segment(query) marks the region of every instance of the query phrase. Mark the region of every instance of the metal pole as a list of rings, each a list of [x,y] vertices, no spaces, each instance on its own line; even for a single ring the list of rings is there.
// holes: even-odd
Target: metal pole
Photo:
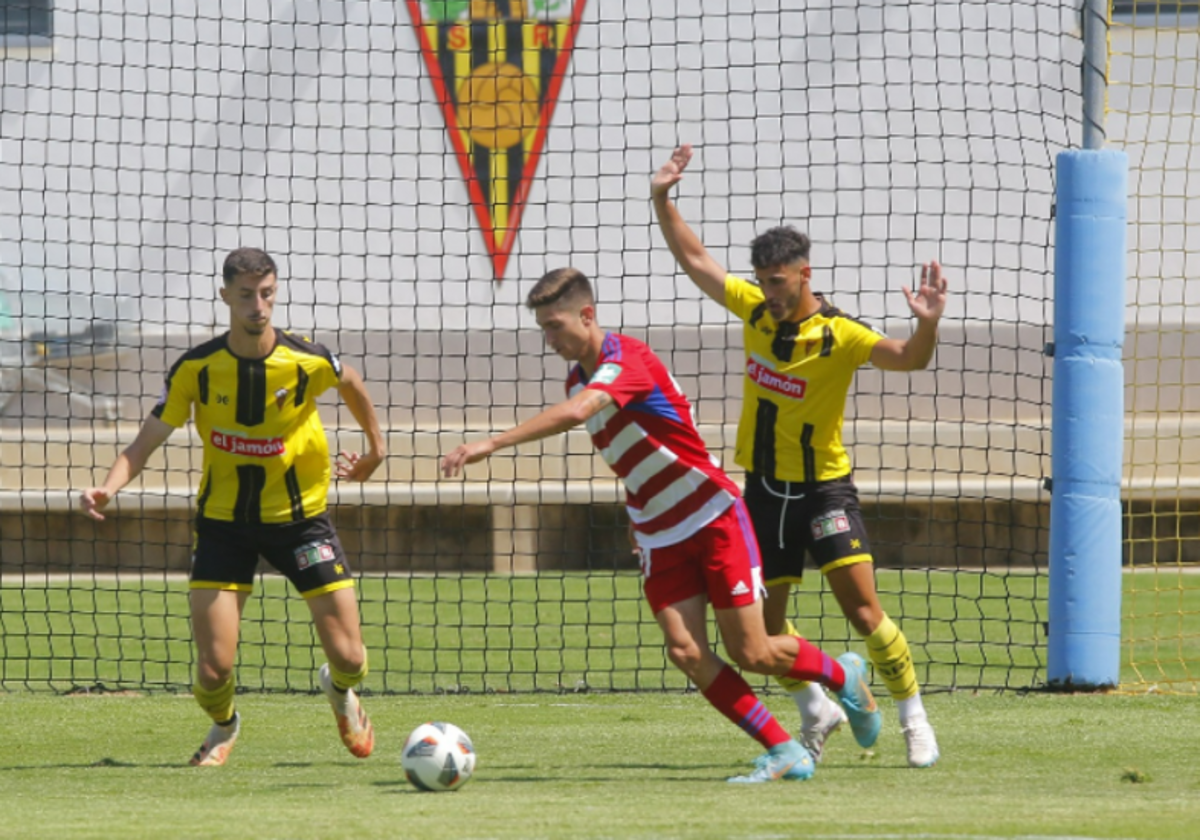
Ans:
[[[1109,23],[1108,18],[1109,0],[1083,0],[1082,15],[1082,27],[1084,50],[1082,65],[1083,149],[1102,149],[1106,140],[1105,119],[1107,100],[1109,39]]]
[[[1116,686],[1120,678],[1121,580],[1121,521],[1120,490],[1123,444],[1123,348],[1128,161],[1124,152],[1104,149],[1108,58],[1108,0],[1082,0],[1084,50],[1082,66],[1083,150],[1062,151],[1057,160],[1054,357],[1049,595],[1048,683],[1051,688],[1084,689]]]

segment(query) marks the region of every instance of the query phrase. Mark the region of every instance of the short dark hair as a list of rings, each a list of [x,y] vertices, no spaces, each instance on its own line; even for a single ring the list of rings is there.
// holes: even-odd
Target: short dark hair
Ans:
[[[224,261],[223,270],[224,283],[227,287],[239,276],[245,274],[260,278],[270,274],[277,274],[277,266],[273,259],[264,251],[254,248],[238,248],[230,253]]]
[[[751,262],[755,269],[772,268],[778,266],[790,265],[801,260],[808,261],[811,247],[811,242],[808,236],[791,226],[778,226],[770,229],[756,237],[751,243]]]
[[[564,267],[547,272],[535,285],[527,296],[526,305],[531,310],[561,301],[584,305],[594,305],[595,299],[590,281],[580,270],[570,267]]]

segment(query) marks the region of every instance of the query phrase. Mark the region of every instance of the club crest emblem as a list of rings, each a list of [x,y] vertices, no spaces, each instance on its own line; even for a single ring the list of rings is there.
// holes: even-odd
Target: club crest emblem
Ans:
[[[513,246],[563,81],[567,72],[586,0],[406,0],[425,62],[493,266],[494,278],[501,281]]]

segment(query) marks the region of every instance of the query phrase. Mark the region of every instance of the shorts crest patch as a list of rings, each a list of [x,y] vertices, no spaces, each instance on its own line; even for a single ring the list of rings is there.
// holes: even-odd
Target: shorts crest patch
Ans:
[[[823,516],[814,519],[811,524],[812,532],[814,540],[820,540],[839,533],[845,533],[850,531],[850,522],[844,510],[839,509],[826,512]]]
[[[327,542],[311,543],[301,547],[295,551],[296,564],[298,569],[303,570],[319,563],[332,561],[336,556],[333,546]]]

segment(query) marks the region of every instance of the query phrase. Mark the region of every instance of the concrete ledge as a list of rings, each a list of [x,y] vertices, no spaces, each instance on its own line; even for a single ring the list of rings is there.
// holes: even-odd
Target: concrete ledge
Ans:
[[[596,479],[591,481],[487,482],[394,483],[390,484],[335,485],[330,492],[330,507],[487,507],[499,505],[560,505],[623,504],[624,492],[616,479]],[[925,475],[906,481],[878,481],[855,474],[860,499],[890,503],[914,501],[950,504],[962,501],[1048,501],[1049,497],[1042,480],[996,476],[981,479],[949,477],[931,480]],[[142,488],[127,488],[112,503],[107,512],[113,516],[172,511],[191,511],[198,488]],[[25,489],[16,491],[0,490],[0,514],[73,512],[78,508],[78,490]],[[1132,479],[1122,482],[1123,500],[1200,499],[1200,477],[1168,480]],[[732,473],[733,479],[740,484],[744,476]]]
[[[359,570],[371,572],[532,572],[545,570],[634,568],[626,539],[622,489],[581,430],[508,452],[468,469],[466,480],[438,480],[439,457],[465,439],[479,439],[489,428],[464,426],[439,430],[398,427],[389,428],[389,459],[376,480],[363,485],[334,483],[330,507],[345,545]],[[966,421],[890,421],[861,419],[847,423],[846,440],[853,449],[858,484],[877,562],[883,567],[1042,566],[1045,562],[1049,524],[1049,431],[1040,424]],[[0,570],[62,571],[122,567],[187,572],[193,507],[202,452],[193,430],[181,430],[153,459],[139,482],[117,496],[107,522],[93,523],[76,513],[78,489],[94,483],[137,427],[0,430]],[[1135,563],[1200,562],[1200,449],[1185,442],[1200,440],[1200,415],[1139,416],[1128,420],[1123,493],[1128,558]],[[703,424],[700,430],[710,448],[731,465],[736,435],[734,424]],[[358,432],[334,431],[329,436],[332,449],[362,448]]]
[[[614,485],[458,485],[393,487],[378,485],[337,495],[330,511],[355,569],[369,573],[460,572],[525,573],[568,570],[636,569],[626,537],[626,515]],[[187,572],[191,549],[193,509],[188,494],[124,493],[116,510],[103,522],[93,522],[74,511],[68,491],[4,494],[0,501],[0,574],[130,570]],[[861,494],[874,558],[880,567],[924,568],[1044,568],[1048,551],[1049,494],[1028,482],[1019,493],[953,495],[945,487],[921,492],[911,485]],[[1192,483],[1186,494],[1147,484],[1143,496],[1127,498],[1123,510],[1126,562],[1134,565],[1200,563],[1200,486]]]
[[[859,420],[847,422],[843,438],[854,459],[857,479],[863,487],[906,485],[941,487],[945,481],[961,482],[968,488],[998,481],[1037,481],[1050,474],[1050,431],[1042,422],[920,421]],[[110,428],[0,430],[0,490],[67,490],[96,484],[123,446],[135,438],[137,425]],[[612,481],[612,476],[582,430],[577,430],[502,453],[466,470],[465,484],[568,484]],[[1147,479],[1171,488],[1200,478],[1200,448],[1186,444],[1200,439],[1200,414],[1134,417],[1126,421],[1125,475],[1132,488]],[[393,426],[386,431],[389,457],[374,479],[391,487],[441,485],[440,457],[466,440],[477,440],[497,430],[490,427],[405,428]],[[148,462],[141,485],[187,495],[197,479],[203,448],[192,427],[178,432]],[[700,425],[699,430],[710,450],[732,469],[736,443],[736,423]],[[363,449],[362,435],[356,430],[333,430],[328,434],[331,451]]]

